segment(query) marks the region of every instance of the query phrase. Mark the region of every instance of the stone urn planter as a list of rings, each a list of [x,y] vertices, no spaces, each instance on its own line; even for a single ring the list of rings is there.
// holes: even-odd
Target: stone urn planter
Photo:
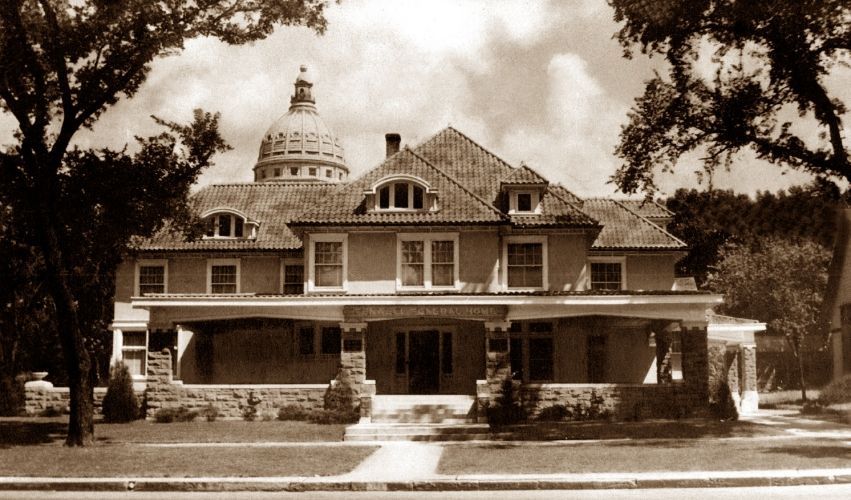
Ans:
[[[39,371],[37,372],[32,372],[33,380],[29,381],[25,383],[25,389],[29,389],[44,390],[53,388],[53,384],[43,379],[49,374],[45,371]]]
[[[34,380],[35,381],[39,381],[39,382],[45,379],[49,373],[45,371],[35,371],[37,372],[32,372],[32,376]]]

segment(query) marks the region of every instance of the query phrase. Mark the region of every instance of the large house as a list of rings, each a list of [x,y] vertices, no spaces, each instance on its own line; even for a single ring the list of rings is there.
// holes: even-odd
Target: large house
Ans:
[[[425,405],[459,406],[466,419],[477,420],[512,378],[530,415],[557,404],[572,408],[595,406],[616,418],[699,414],[706,410],[709,387],[707,330],[714,328],[706,309],[720,302],[721,296],[675,287],[674,267],[687,245],[662,228],[669,213],[655,203],[581,198],[526,166],[513,167],[451,126],[415,146],[401,148],[398,134],[386,134],[386,160],[352,181],[340,143],[318,115],[311,82],[302,66],[289,110],[263,136],[252,183],[211,185],[192,197],[207,225],[206,236],[192,241],[166,230],[141,244],[117,269],[113,357],[124,362],[145,389],[149,416],[162,407],[215,405],[226,416],[236,417],[249,400],[265,412],[287,404],[321,407],[326,389],[345,378],[359,394],[363,419],[387,417],[408,397]],[[744,392],[752,388],[744,362],[733,351],[724,368],[736,371]]]

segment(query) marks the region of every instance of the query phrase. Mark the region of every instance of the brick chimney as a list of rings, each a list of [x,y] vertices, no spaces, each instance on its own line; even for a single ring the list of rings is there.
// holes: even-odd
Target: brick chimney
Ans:
[[[400,151],[401,138],[400,134],[396,133],[385,133],[386,147],[386,157],[390,157]]]

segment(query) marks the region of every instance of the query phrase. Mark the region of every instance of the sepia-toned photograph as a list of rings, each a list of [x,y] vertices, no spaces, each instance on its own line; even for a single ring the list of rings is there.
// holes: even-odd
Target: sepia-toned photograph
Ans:
[[[0,499],[124,499],[403,498],[657,499],[851,498],[851,68],[851,1],[831,0],[5,0],[0,3]]]

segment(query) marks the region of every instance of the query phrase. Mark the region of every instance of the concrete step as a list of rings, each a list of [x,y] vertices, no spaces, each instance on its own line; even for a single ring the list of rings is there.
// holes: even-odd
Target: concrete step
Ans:
[[[369,423],[367,424],[358,424],[347,427],[344,437],[344,441],[361,441],[365,442],[378,441],[454,441],[487,440],[492,437],[486,424],[428,424],[424,425],[404,424]]]

